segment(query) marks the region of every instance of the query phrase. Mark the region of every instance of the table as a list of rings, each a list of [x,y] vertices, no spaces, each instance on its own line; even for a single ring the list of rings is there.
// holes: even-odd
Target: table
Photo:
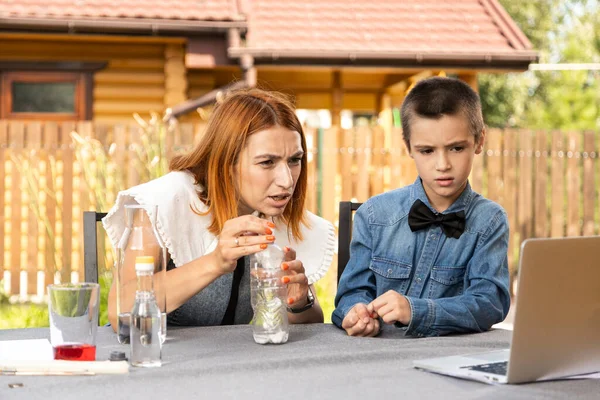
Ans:
[[[507,399],[529,399],[600,398],[600,380],[561,381],[516,385],[493,386],[434,374],[414,369],[411,361],[415,359],[478,352],[509,347],[510,331],[494,330],[487,333],[418,339],[404,337],[398,329],[388,326],[378,338],[354,338],[330,324],[291,325],[289,342],[283,345],[259,345],[254,343],[250,326],[169,328],[166,342],[163,348],[163,367],[153,369],[131,368],[129,375],[72,376],[66,377],[0,376],[0,399],[78,399],[204,399],[238,399],[242,398],[299,400],[328,399]],[[98,333],[97,360],[106,360],[112,350],[125,350],[129,355],[129,347],[118,343],[110,327],[100,327]],[[49,338],[49,328],[0,330],[0,340]],[[9,389],[8,383],[23,383],[23,387]]]

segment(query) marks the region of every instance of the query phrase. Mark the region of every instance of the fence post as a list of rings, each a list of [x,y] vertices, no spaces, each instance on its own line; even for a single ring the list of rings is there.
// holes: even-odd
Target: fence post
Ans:
[[[536,135],[535,168],[535,183],[534,202],[535,206],[534,233],[535,237],[547,237],[549,233],[548,230],[548,213],[547,198],[548,176],[548,162],[549,158],[548,143],[548,133],[545,131],[537,131]]]
[[[8,149],[9,144],[8,137],[8,126],[6,121],[0,121],[0,267],[0,279],[7,279],[7,276],[10,275],[10,263],[7,262],[7,252],[5,253],[4,243],[5,233],[5,198],[6,188],[5,184],[6,176],[5,166],[6,158],[6,154],[9,150]],[[7,287],[11,284],[5,280],[4,285]],[[4,274],[8,271],[8,275]]]
[[[580,168],[581,150],[581,133],[572,131],[568,133],[567,164],[567,173],[566,171],[567,180],[567,236],[579,236],[582,232],[580,224],[580,216],[579,218],[581,195],[581,175],[582,169]]]
[[[514,252],[517,234],[517,200],[518,196],[517,185],[517,157],[518,153],[516,144],[517,132],[513,130],[507,129],[503,131],[504,140],[503,161],[503,206],[507,214],[509,221],[509,252],[508,256],[509,268],[511,272],[515,271],[518,265],[518,251]],[[518,249],[518,245],[515,247]]]
[[[342,140],[340,144],[340,168],[341,200],[348,201],[352,199],[354,192],[353,188],[354,184],[353,173],[353,165],[355,151],[354,138],[354,131],[350,129],[339,129],[340,133],[337,137],[341,137]]]
[[[365,202],[369,197],[369,180],[370,174],[369,174],[371,162],[371,138],[372,130],[367,127],[359,127],[356,131],[356,157],[357,169],[356,178],[357,180],[355,197],[357,198],[359,202]]]
[[[11,276],[12,280],[11,285],[11,293],[22,293],[21,282],[21,271],[24,266],[24,261],[21,257],[22,246],[21,242],[22,202],[21,194],[24,192],[21,189],[22,178],[12,160],[10,163],[12,172],[10,194],[10,201],[11,219],[10,224],[11,228],[10,243],[9,249],[11,254],[10,261]],[[9,131],[10,155],[16,157],[23,154],[25,135],[25,130],[23,122],[12,122],[9,126]]]
[[[322,145],[319,152],[320,156],[319,158],[320,162],[319,166],[320,170],[321,186],[320,211],[322,217],[335,224],[337,207],[336,200],[338,197],[336,194],[336,185],[338,158],[337,131],[338,127],[333,127],[325,131],[320,130],[320,135],[322,138]]]
[[[371,196],[382,193],[384,190],[384,169],[385,165],[384,148],[385,135],[384,131],[381,127],[377,126],[372,128],[373,129],[372,155],[372,167],[370,177],[370,194]]]
[[[564,162],[563,139],[563,133],[559,131],[552,131],[552,171],[551,175],[552,193],[551,216],[552,214],[551,227],[551,237],[560,237],[564,236]]]
[[[404,144],[402,138],[402,129],[397,127],[392,129],[391,134],[391,147],[390,151],[388,155],[388,161],[390,168],[390,187],[394,189],[402,186],[402,160]]]
[[[534,212],[532,205],[532,192],[533,188],[532,181],[533,177],[532,160],[532,133],[528,130],[521,130],[519,133],[520,148],[519,153],[519,160],[520,164],[519,171],[519,192],[518,213],[520,233],[520,242],[530,237],[532,233],[532,223]]]
[[[307,157],[307,187],[308,189],[306,203],[306,208],[310,211],[316,214],[317,212],[317,194],[315,190],[318,185],[316,173],[317,169],[317,162],[316,141],[317,131],[313,128],[305,128],[304,131],[306,140],[307,150],[306,159]]]
[[[595,145],[594,140],[595,133],[592,131],[584,131],[584,138],[583,161],[583,215],[583,235],[587,236],[594,235],[594,217],[595,187],[595,177],[594,164],[592,155],[595,151]],[[594,154],[595,158],[597,159],[597,154]]]
[[[62,265],[59,266],[61,282],[70,282],[71,275],[72,247],[73,208],[74,180],[74,171],[73,173],[74,159],[73,148],[70,133],[74,130],[75,126],[72,122],[66,122],[61,125],[61,147],[63,179],[62,182],[62,204],[58,206],[61,207],[62,213],[61,239],[60,243],[62,246]]]
[[[488,179],[487,180],[487,198],[493,201],[501,203],[500,194],[500,190],[502,187],[502,159],[500,156],[502,153],[502,135],[500,130],[496,129],[490,129],[487,136],[488,149],[486,154],[488,159],[487,168]]]
[[[38,278],[38,269],[44,265],[38,265],[38,227],[41,222],[32,210],[31,203],[39,201],[41,193],[31,193],[33,190],[26,190],[28,196],[37,196],[29,198],[29,205],[27,208],[27,229],[25,235],[27,238],[27,264],[26,264],[28,279],[27,294],[35,293],[42,296],[45,293],[39,293]],[[41,177],[41,172],[39,171],[40,153],[42,146],[42,124],[38,121],[33,121],[26,125],[27,142],[26,147],[27,151],[26,158],[29,165],[29,176],[34,178]],[[46,211],[43,204],[37,204],[40,213],[45,213]],[[36,183],[41,186],[44,182],[32,182],[27,185],[35,185]]]

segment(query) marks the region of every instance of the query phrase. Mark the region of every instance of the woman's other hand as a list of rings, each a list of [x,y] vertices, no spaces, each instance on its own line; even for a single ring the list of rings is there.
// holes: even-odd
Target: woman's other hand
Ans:
[[[287,274],[282,279],[288,290],[287,295],[288,299],[287,300],[288,306],[292,308],[299,308],[307,304],[308,300],[308,294],[309,286],[302,261],[296,259],[296,253],[294,249],[287,247],[283,247],[284,259],[281,267]]]

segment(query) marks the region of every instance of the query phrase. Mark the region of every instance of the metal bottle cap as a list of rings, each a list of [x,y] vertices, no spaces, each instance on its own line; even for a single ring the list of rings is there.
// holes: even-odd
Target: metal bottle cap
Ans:
[[[125,361],[127,360],[126,353],[121,351],[111,351],[109,358],[109,361]]]

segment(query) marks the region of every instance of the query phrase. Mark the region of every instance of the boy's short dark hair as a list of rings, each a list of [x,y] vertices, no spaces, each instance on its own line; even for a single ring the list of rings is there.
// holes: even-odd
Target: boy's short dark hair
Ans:
[[[484,128],[484,124],[479,96],[471,87],[464,82],[455,78],[433,77],[418,82],[409,93],[403,103],[401,110],[401,117],[403,132],[403,139],[410,151],[411,125],[415,117],[438,119],[445,115],[456,115],[462,112],[468,119],[471,131],[477,144]]]

